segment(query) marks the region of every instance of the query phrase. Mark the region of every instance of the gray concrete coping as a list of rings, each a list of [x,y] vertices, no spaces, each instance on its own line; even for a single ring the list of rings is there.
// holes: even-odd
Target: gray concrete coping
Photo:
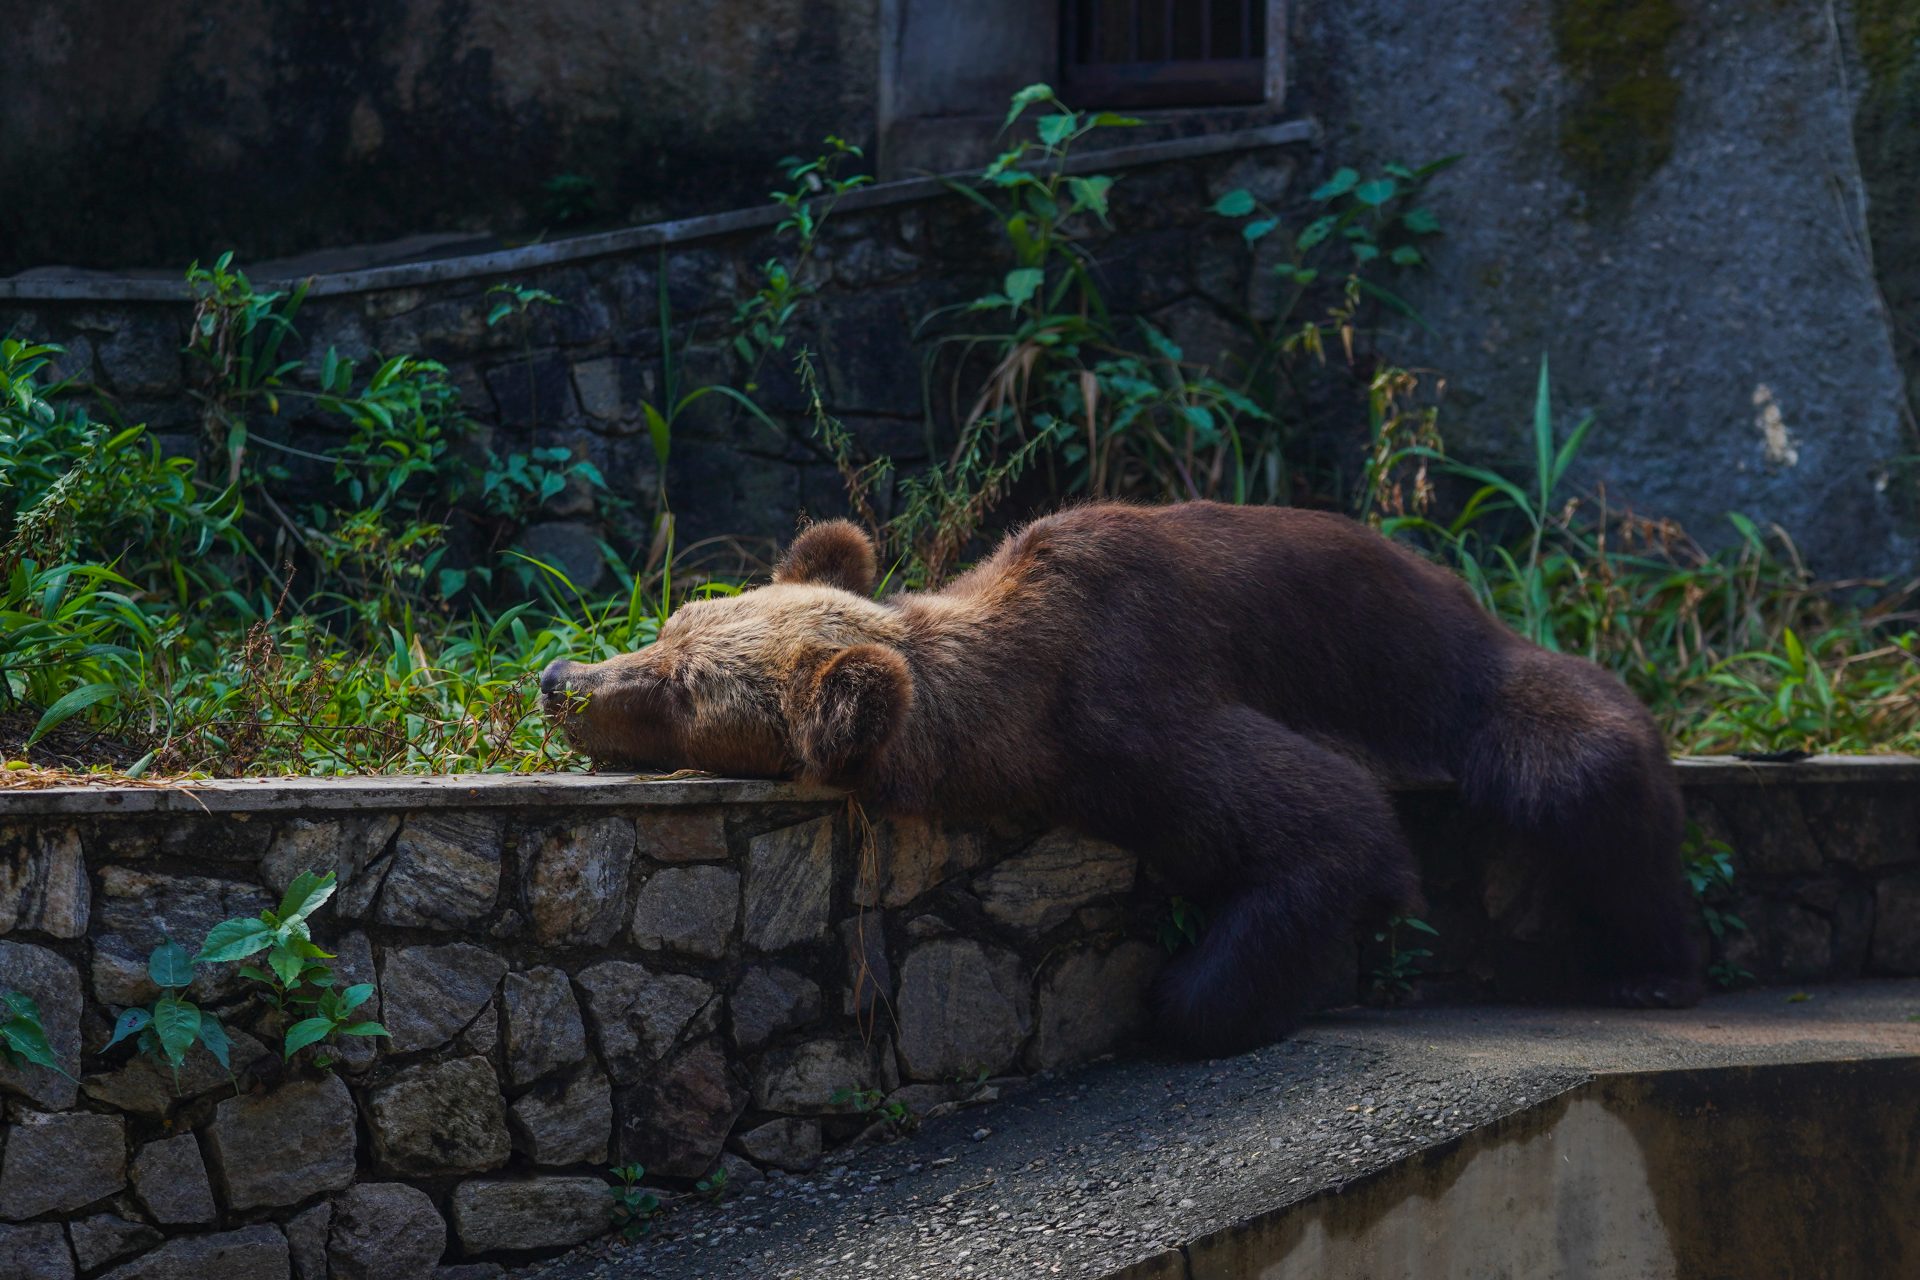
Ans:
[[[679,1204],[650,1238],[629,1245],[606,1240],[515,1275],[551,1280],[1023,1280],[1038,1276],[1171,1280],[1257,1273],[1202,1265],[1202,1258],[1317,1197],[1345,1194],[1410,1161],[1441,1158],[1464,1141],[1593,1083],[1641,1075],[1812,1064],[1920,1063],[1920,979],[1748,991],[1711,998],[1694,1010],[1674,1012],[1532,1007],[1441,1007],[1345,1011],[1319,1016],[1288,1041],[1238,1057],[1204,1063],[1135,1058],[1044,1076],[994,1102],[927,1122],[916,1135],[806,1176],[770,1179],[717,1206]]]
[[[603,257],[695,242],[772,227],[787,216],[784,208],[770,204],[563,238],[497,251],[315,275],[309,278],[308,297],[363,293],[468,279],[497,278]],[[1233,131],[1088,150],[1071,156],[1064,167],[1070,174],[1122,169],[1313,141],[1319,130],[1312,121],[1293,120]],[[0,300],[185,302],[191,298],[183,280],[83,272],[65,276],[45,270],[0,280]],[[951,184],[972,179],[968,172],[900,179],[859,188],[841,199],[836,209],[842,213],[935,199],[951,194]],[[261,277],[259,287],[288,287],[298,280]]]
[[[0,817],[54,814],[261,812],[276,809],[331,811],[557,806],[565,807],[696,806],[722,804],[816,803],[844,798],[839,790],[781,781],[683,775],[547,772],[415,776],[263,777],[127,784],[81,782],[51,787],[7,787],[0,773]],[[1682,757],[1674,763],[1683,786],[1792,786],[1810,784],[1920,784],[1920,757],[1833,755],[1786,763],[1756,763],[1729,757]],[[1398,784],[1402,791],[1451,789],[1445,781]]]

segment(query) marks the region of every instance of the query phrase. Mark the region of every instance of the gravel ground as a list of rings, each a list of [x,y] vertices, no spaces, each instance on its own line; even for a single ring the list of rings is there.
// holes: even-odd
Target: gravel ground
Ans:
[[[532,1280],[657,1280],[876,1276],[891,1280],[1105,1276],[1134,1264],[1142,1277],[1179,1258],[1167,1251],[1211,1231],[1335,1186],[1609,1071],[1920,1053],[1920,980],[1810,988],[1801,1000],[1778,988],[1718,998],[1688,1013],[1492,1008],[1432,1008],[1325,1016],[1288,1042],[1233,1059],[1199,1063],[1134,1058],[1037,1079],[987,1104],[928,1122],[913,1138],[860,1153],[805,1177],[776,1177],[741,1189],[720,1205],[676,1205],[651,1237],[632,1245],[606,1240],[515,1274]]]

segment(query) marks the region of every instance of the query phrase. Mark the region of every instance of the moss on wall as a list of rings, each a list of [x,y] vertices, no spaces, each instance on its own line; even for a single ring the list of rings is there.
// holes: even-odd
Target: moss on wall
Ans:
[[[1583,190],[1589,214],[1602,216],[1623,211],[1642,182],[1669,159],[1682,87],[1668,66],[1669,47],[1685,21],[1676,0],[1554,0],[1551,30],[1559,60],[1575,90],[1562,116],[1558,142],[1562,156]]]

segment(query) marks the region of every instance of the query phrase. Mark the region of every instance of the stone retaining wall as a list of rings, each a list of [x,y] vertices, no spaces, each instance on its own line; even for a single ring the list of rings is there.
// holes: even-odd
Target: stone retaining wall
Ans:
[[[0,792],[0,985],[32,995],[72,1081],[37,1069],[0,1071],[8,1118],[0,1138],[0,1275],[158,1277],[417,1275],[560,1250],[608,1227],[607,1165],[633,1161],[675,1186],[726,1165],[735,1181],[813,1164],[826,1149],[889,1129],[884,1102],[916,1114],[977,1093],[985,1081],[1084,1061],[1125,1044],[1140,1025],[1140,995],[1159,962],[1168,895],[1119,850],[1059,832],[866,822],[837,795],[766,783],[563,777],[211,783],[194,791],[127,787]],[[1737,850],[1736,910],[1751,925],[1727,956],[1767,980],[1920,971],[1920,762],[1858,761],[1787,766],[1693,765],[1686,770],[1693,817]],[[164,936],[195,945],[218,920],[259,911],[301,870],[335,870],[341,889],[314,924],[346,979],[378,984],[371,1010],[393,1039],[352,1041],[336,1071],[282,1066],[268,1012],[234,973],[204,970],[190,995],[221,1011],[234,1035],[234,1081],[197,1047],[178,1079],[106,1041],[117,1010],[153,998],[144,959]],[[1551,947],[1521,858],[1439,791],[1401,796],[1432,894],[1431,990],[1495,991]],[[1370,985],[1370,938],[1327,1000],[1351,1001]]]
[[[315,276],[297,319],[304,370],[291,383],[312,390],[329,348],[362,363],[405,353],[444,362],[482,439],[501,454],[559,446],[594,464],[624,507],[603,503],[580,481],[537,511],[520,544],[590,593],[608,573],[598,542],[641,550],[662,480],[673,497],[682,548],[708,538],[786,539],[801,512],[818,518],[846,511],[845,484],[815,433],[810,402],[786,356],[761,368],[753,394],[776,428],[713,395],[676,417],[666,475],[661,476],[643,404],[669,411],[668,362],[680,389],[745,383],[750,373],[733,348],[736,306],[763,284],[762,263],[794,251],[773,229],[784,213],[771,201],[758,207],[464,257]],[[795,341],[816,353],[824,406],[844,422],[863,458],[892,457],[910,474],[931,456],[928,423],[948,420],[947,391],[923,394],[924,317],[998,289],[1010,262],[992,220],[935,178],[880,183],[849,194],[826,223],[806,280],[819,288],[798,317]],[[1198,362],[1217,362],[1245,341],[1234,317],[1271,315],[1275,292],[1233,223],[1208,211],[1219,195],[1242,185],[1274,203],[1286,197],[1296,166],[1312,162],[1312,127],[1286,121],[1224,134],[1116,147],[1075,157],[1073,171],[1124,173],[1112,196],[1115,233],[1090,239],[1103,288],[1116,312],[1147,316]],[[203,447],[195,366],[184,353],[193,311],[178,279],[83,276],[0,279],[0,333],[63,345],[62,374],[98,388],[126,421],[148,423],[170,451],[194,457]],[[254,433],[317,454],[337,446],[346,428],[287,394],[281,416],[256,418]],[[489,286],[509,281],[561,299],[491,326]],[[332,465],[276,453],[290,491],[326,489]],[[891,479],[873,496],[883,517],[891,511]],[[456,544],[455,559],[489,550]],[[292,287],[261,275],[256,287]]]

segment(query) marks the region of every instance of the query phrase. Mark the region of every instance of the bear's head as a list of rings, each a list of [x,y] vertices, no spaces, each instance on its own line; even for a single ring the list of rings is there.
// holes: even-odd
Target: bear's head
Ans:
[[[686,604],[670,616],[652,646],[593,665],[557,660],[541,676],[542,706],[575,746],[604,767],[667,769],[689,768],[736,776],[793,777],[839,785],[859,785],[897,734],[913,701],[913,680],[900,648],[904,628],[896,611],[871,599],[877,564],[871,540],[850,522],[836,521],[814,525],[796,539],[776,568],[772,585]]]

